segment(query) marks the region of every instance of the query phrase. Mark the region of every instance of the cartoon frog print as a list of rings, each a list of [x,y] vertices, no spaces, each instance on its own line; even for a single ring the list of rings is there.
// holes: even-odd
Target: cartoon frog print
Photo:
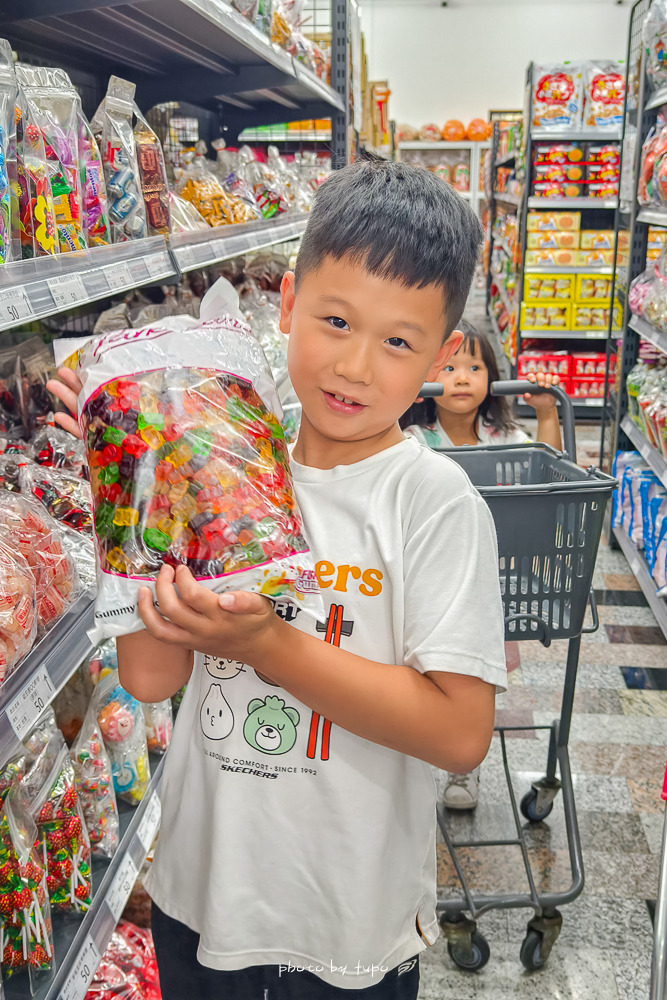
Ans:
[[[200,723],[203,734],[209,740],[221,740],[226,738],[232,731],[234,724],[234,718],[232,710],[225,698],[220,684],[214,683],[209,688],[200,708]]]
[[[269,695],[264,700],[254,699],[248,704],[248,715],[245,721],[243,731],[246,742],[252,747],[260,752],[273,755],[285,753],[292,749],[296,742],[298,724],[300,719],[298,711],[292,707],[285,707],[285,703],[280,697]]]

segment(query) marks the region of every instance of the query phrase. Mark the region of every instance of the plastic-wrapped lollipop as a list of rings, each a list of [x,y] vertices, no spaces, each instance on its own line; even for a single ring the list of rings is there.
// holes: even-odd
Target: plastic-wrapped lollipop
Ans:
[[[173,723],[172,705],[171,699],[155,703],[143,703],[142,705],[145,722],[147,746],[150,752],[164,753],[168,748],[171,738]]]
[[[76,777],[77,787],[89,836],[92,853],[98,856],[112,858],[119,844],[119,819],[110,762],[96,718],[96,699],[92,698],[81,729],[71,750],[71,757]]]
[[[144,721],[140,703],[125,691],[118,682],[118,675],[115,670],[101,681],[96,691],[97,719],[111,762],[114,784],[117,795],[136,806],[142,799],[148,786],[150,774]]]

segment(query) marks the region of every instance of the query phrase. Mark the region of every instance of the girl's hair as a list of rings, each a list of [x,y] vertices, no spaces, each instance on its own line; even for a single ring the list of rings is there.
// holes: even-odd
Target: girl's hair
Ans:
[[[478,354],[488,371],[488,385],[499,379],[499,370],[492,346],[488,338],[463,318],[456,327],[465,335],[460,350],[466,350],[473,355]],[[517,424],[513,418],[511,403],[508,397],[494,397],[489,392],[479,407],[478,413],[485,422],[499,432],[507,433],[516,428]],[[415,403],[400,417],[399,424],[402,429],[414,424],[425,426],[433,425],[438,419],[435,398],[426,398],[420,403]]]

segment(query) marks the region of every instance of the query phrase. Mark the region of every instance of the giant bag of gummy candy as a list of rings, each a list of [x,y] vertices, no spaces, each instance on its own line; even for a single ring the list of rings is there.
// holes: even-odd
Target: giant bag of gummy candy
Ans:
[[[197,580],[216,592],[241,588],[290,602],[319,616],[324,612],[292,485],[276,390],[263,351],[249,328],[234,315],[238,302],[231,286],[221,278],[202,300],[201,318],[169,317],[163,325],[115,333],[88,341],[79,359],[79,418],[87,448],[93,497],[98,577],[95,639],[129,633],[143,627],[136,608],[139,587],[152,585],[163,562],[187,565]]]

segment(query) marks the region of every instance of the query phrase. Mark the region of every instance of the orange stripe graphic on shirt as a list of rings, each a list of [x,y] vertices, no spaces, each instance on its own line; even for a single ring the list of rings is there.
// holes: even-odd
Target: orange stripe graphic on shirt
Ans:
[[[336,646],[340,646],[341,634],[351,635],[354,622],[344,620],[344,606],[332,604],[326,625],[317,624],[318,631],[325,631],[325,637],[324,641]],[[308,759],[314,759],[316,755],[320,717],[319,713],[312,711],[311,720],[307,749],[307,755]],[[320,757],[324,762],[329,759],[331,722],[327,719],[323,717]]]

